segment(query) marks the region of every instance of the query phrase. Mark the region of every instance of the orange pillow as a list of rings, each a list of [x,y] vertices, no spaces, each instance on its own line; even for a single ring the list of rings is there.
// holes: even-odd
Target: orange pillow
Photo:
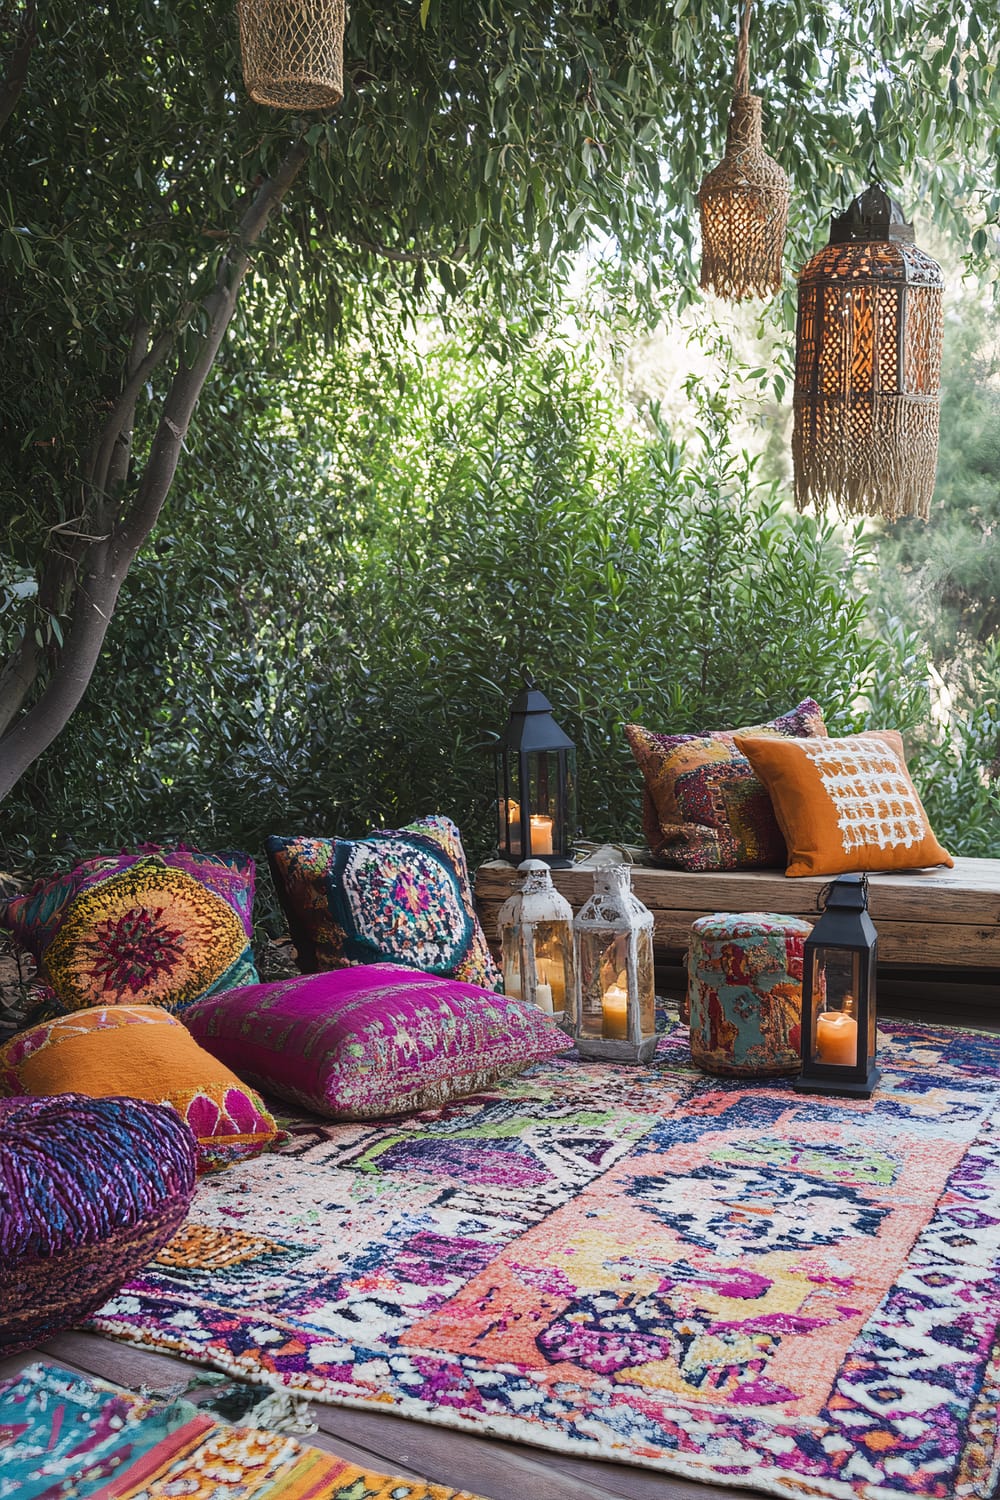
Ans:
[[[0,1095],[19,1094],[42,1096],[71,1092],[97,1097],[124,1096],[172,1105],[190,1127],[196,1139],[198,1173],[219,1169],[260,1153],[288,1139],[257,1093],[197,1043],[187,1028],[157,1005],[115,1005],[88,1008],[50,1020],[18,1033],[0,1049]]]
[[[951,866],[955,861],[937,841],[907,770],[901,736],[895,731],[879,730],[841,738],[779,738],[737,734],[734,741],[768,791],[788,849],[787,876],[910,869],[939,864]]]

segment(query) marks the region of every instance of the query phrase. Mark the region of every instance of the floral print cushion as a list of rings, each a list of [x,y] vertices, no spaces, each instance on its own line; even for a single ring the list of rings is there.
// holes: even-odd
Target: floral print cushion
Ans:
[[[184,1012],[184,1023],[202,1046],[257,1087],[327,1117],[361,1119],[437,1107],[456,1097],[495,1087],[534,1063],[568,1050],[574,1044],[552,1021],[534,1004],[396,964],[373,964],[287,979],[208,997]]]
[[[175,1010],[214,990],[257,981],[250,945],[254,865],[248,855],[206,855],[183,848],[169,853],[122,855],[86,861],[68,873],[39,882],[30,892],[0,905],[0,922],[37,960],[40,997],[28,1024],[91,1006],[140,1002]]]
[[[268,859],[302,972],[314,973],[355,964],[393,962],[494,990],[500,988],[500,977],[475,912],[467,862],[458,829],[449,818],[433,815],[399,829],[377,831],[360,840],[273,836],[267,840]]]

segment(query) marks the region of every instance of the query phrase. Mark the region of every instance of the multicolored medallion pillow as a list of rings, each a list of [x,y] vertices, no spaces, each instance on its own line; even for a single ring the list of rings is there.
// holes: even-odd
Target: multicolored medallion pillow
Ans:
[[[189,1008],[183,1019],[201,1045],[260,1088],[331,1118],[368,1118],[434,1107],[456,1097],[494,1087],[533,1064],[571,1048],[572,1042],[537,1006],[457,981],[392,964],[373,964],[278,981],[210,997]]]
[[[190,1129],[170,1107],[134,1099],[85,1097],[66,1093],[53,1097],[0,1099],[0,1353],[10,1355],[45,1341],[62,1329],[83,1321],[157,1254],[185,1218],[195,1185],[195,1145]]]
[[[692,871],[714,871],[784,865],[785,845],[766,790],[735,742],[735,736],[742,733],[781,737],[826,735],[819,704],[808,697],[788,713],[753,728],[675,735],[660,734],[635,724],[625,725],[627,739],[644,778],[643,827],[654,862],[668,867]]]
[[[156,1004],[172,1011],[210,992],[258,981],[251,950],[254,861],[246,854],[209,855],[186,849],[153,853],[147,846],[143,853],[88,860],[66,874],[41,881],[27,893],[0,904],[0,922],[37,961],[40,999],[29,1020],[40,1020],[91,1006],[136,1002]]]
[[[302,971],[312,973],[355,964],[391,962],[498,990],[501,980],[476,915],[467,862],[458,829],[450,819],[436,815],[420,819],[398,830],[379,830],[359,840],[271,836],[267,841],[268,859]]]
[[[843,737],[827,737],[780,741],[742,733],[736,742],[768,790],[789,851],[786,876],[829,875],[851,872],[903,870],[955,863],[952,857],[938,842],[907,769],[901,735],[890,729]]]
[[[157,1006],[118,1005],[110,1008],[92,1007],[24,1029],[0,1049],[0,1094],[42,1096],[73,1092],[98,1098],[123,1095],[172,1106],[189,1126],[197,1142],[199,1173],[217,1170],[262,1153],[287,1139],[257,1093],[197,1042],[182,1023]]]

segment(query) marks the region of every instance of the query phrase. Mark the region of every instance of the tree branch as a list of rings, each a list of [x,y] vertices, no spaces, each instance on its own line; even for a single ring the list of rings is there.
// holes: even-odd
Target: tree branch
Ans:
[[[240,288],[249,264],[249,250],[264,231],[273,212],[286,195],[309,155],[303,138],[297,140],[274,175],[262,184],[239,223],[235,245],[220,264],[215,285],[201,303],[209,325],[191,365],[181,364],[173,377],[133,505],[108,537],[90,544],[78,583],[69,633],[59,661],[39,698],[0,741],[0,800],[8,793],[31,764],[57,737],[84,695],[96,666],[127,570],[155,524],[172,483],[191,417],[235,310]],[[128,373],[115,411],[121,414],[119,433],[130,419],[127,396],[144,361],[140,361],[131,377]],[[108,463],[109,479],[115,464],[113,451]],[[132,361],[136,355],[136,333],[133,329]]]
[[[0,131],[2,131],[17,104],[26,83],[29,63],[37,38],[36,11],[36,0],[26,0],[25,6],[14,49],[0,82]]]

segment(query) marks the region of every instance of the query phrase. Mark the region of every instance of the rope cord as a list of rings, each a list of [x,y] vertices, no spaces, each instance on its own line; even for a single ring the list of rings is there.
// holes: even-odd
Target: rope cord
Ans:
[[[749,94],[749,34],[752,0],[745,0],[736,54],[734,85],[734,98]]]

